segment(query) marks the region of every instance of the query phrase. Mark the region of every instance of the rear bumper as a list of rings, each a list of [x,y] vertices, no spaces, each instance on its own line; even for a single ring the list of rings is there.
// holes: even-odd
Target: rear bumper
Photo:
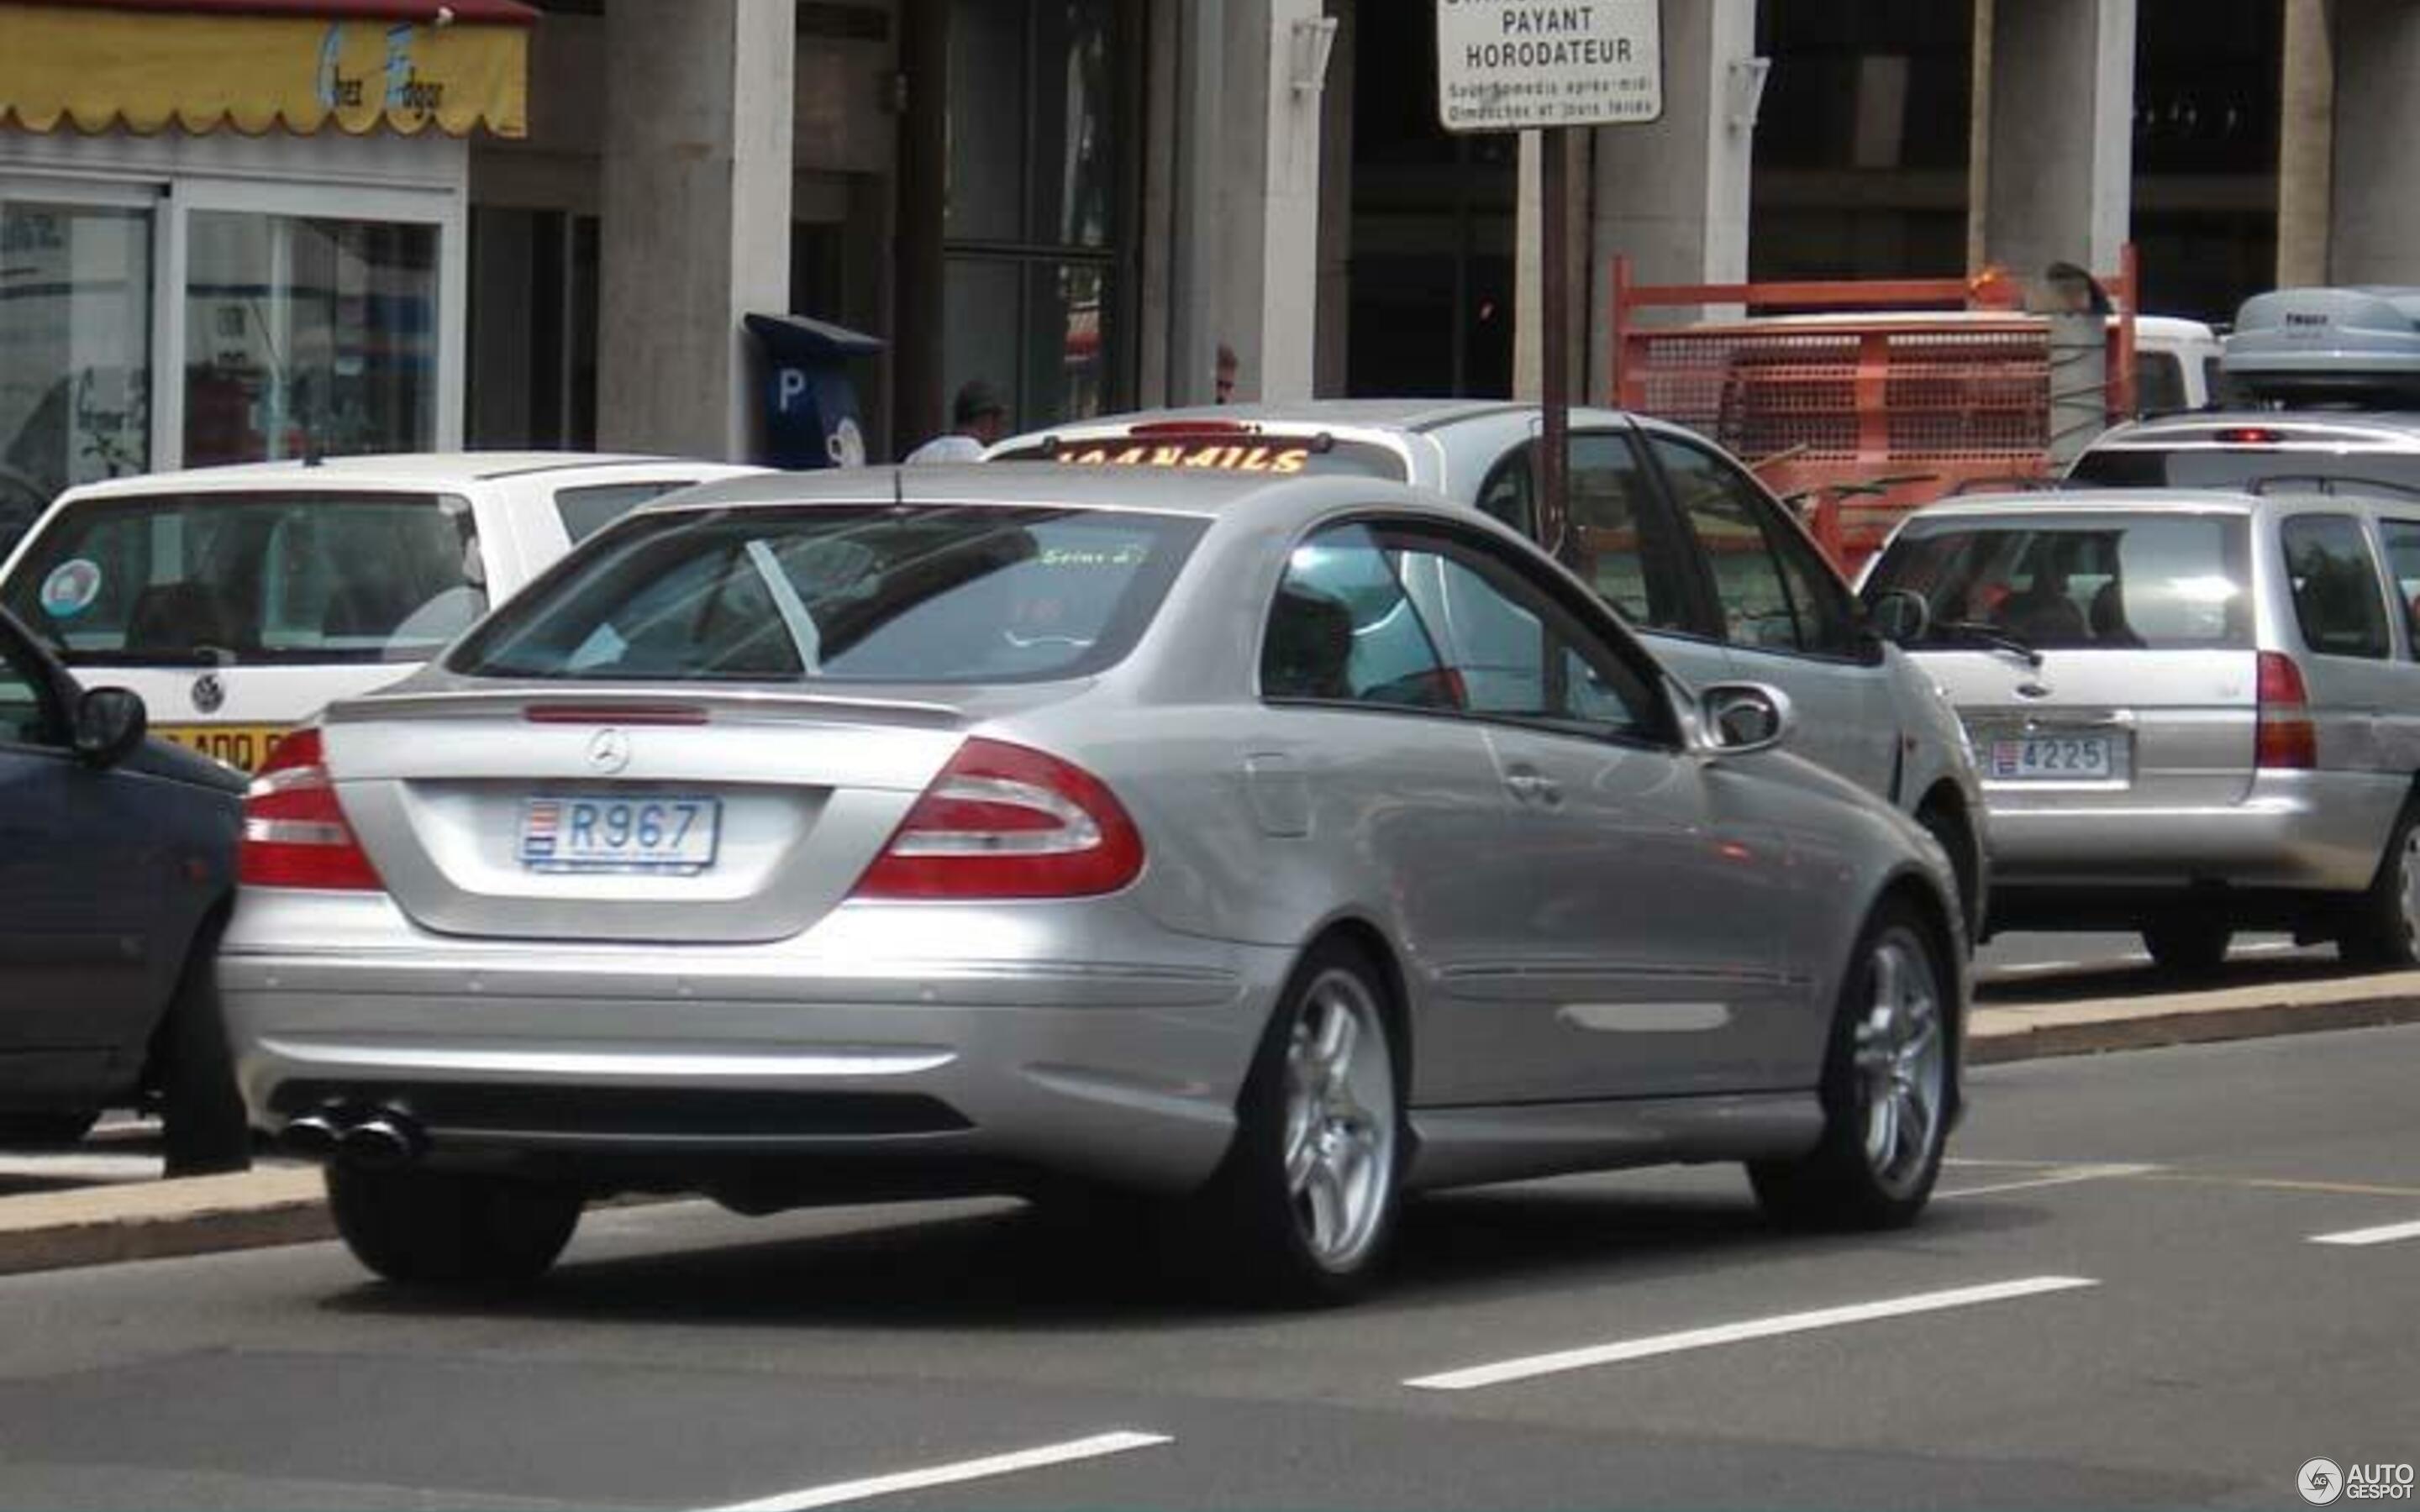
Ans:
[[[2295,893],[2347,893],[2366,889],[2374,875],[2390,828],[2410,787],[2404,779],[2317,771],[2261,773],[2241,802],[2203,806],[2131,808],[2106,802],[2065,808],[2038,797],[2018,809],[1997,795],[1991,814],[1996,925],[2013,911],[2035,912],[2066,902],[2071,912],[2089,912],[2095,897],[2124,898],[2127,911],[2164,893],[2197,896],[2216,889]]]
[[[998,1190],[1002,1172],[1074,1177],[1148,1190],[1185,1191],[1207,1178],[1231,1143],[1240,1084],[1291,964],[1286,951],[1187,939],[1150,927],[1116,900],[985,911],[929,905],[846,905],[797,940],[768,946],[557,945],[452,940],[416,929],[381,895],[247,893],[220,952],[219,981],[242,1089],[255,1125],[271,1130],[325,1103],[400,1109],[422,1130],[431,1164],[526,1165],[610,1180],[642,1172],[648,1184],[711,1186],[736,1170],[868,1170],[910,1190]]]

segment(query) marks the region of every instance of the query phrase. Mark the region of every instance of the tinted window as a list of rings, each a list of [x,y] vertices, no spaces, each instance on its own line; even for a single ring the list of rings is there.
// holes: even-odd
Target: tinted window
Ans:
[[[1202,529],[1202,521],[1105,512],[933,505],[690,512],[631,518],[597,539],[573,567],[500,611],[451,660],[454,670],[478,675],[579,680],[1009,682],[1082,675],[1114,663],[1132,647]]]
[[[2388,654],[2388,632],[2377,567],[2358,522],[2347,517],[2299,516],[2283,522],[2281,541],[2297,616],[2305,645],[2316,654],[2381,658]]]
[[[1571,528],[1558,556],[1633,624],[1660,628],[1683,628],[1686,623],[1685,600],[1673,573],[1651,570],[1650,562],[1667,560],[1648,482],[1635,446],[1627,436],[1582,432],[1570,436],[1568,492]],[[1480,508],[1534,541],[1541,539],[1533,501],[1535,444],[1523,445],[1499,463],[1481,488]]]
[[[2420,523],[2401,520],[2381,520],[2381,532],[2387,553],[2389,576],[2414,650],[2420,652]]]
[[[1367,702],[1422,708],[1460,707],[1462,689],[1443,673],[1443,662],[1421,617],[1413,606],[1385,548],[1367,528],[1350,525],[1321,532],[1294,551],[1273,605],[1263,646],[1262,687],[1264,697]]]
[[[1768,650],[1845,655],[1853,641],[1845,593],[1808,548],[1774,517],[1774,506],[1751,478],[1708,450],[1659,437],[1652,441],[1679,504],[1712,570],[1727,639],[1736,644]]]
[[[2135,363],[2136,403],[2139,411],[2149,414],[2179,411],[2189,408],[2182,364],[2176,353],[2138,350]]]
[[[88,501],[61,514],[44,529],[0,594],[9,610],[59,645],[70,662],[351,663],[424,659],[486,612],[485,575],[468,501],[448,495],[279,494]]]
[[[1920,522],[1902,532],[1870,572],[1865,590],[1869,602],[1887,591],[1910,591],[1925,599],[1933,622],[1921,644],[1942,646],[1972,645],[1975,626],[1996,630],[2040,647],[2199,649],[2249,645],[2252,630],[2245,522],[2240,516],[2138,516],[1996,517],[1973,523],[1946,519]]]
[[[559,489],[555,495],[556,509],[571,542],[578,543],[640,505],[666,494],[690,486],[694,479],[590,486]]]

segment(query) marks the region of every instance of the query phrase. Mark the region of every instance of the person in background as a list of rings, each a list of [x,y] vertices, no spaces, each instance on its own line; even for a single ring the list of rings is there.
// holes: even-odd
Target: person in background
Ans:
[[[1236,354],[1230,345],[1222,342],[1216,347],[1215,392],[1216,402],[1222,405],[1232,402],[1236,382],[1239,363]]]
[[[1008,428],[1008,408],[997,390],[982,379],[970,379],[958,390],[953,408],[953,430],[920,445],[904,459],[909,465],[980,461],[985,448],[1001,438]]]

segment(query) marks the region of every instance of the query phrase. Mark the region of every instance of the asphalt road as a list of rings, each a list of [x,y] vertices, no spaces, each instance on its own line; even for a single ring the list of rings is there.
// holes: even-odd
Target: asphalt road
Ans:
[[[0,1279],[0,1505],[57,1507],[799,1507],[867,1502],[888,1507],[2303,1506],[2292,1479],[2305,1460],[2412,1462],[2420,1443],[2420,1142],[2411,1138],[2420,1029],[2404,1027],[1988,1068],[1936,1207],[1917,1229],[1885,1237],[1792,1237],[1762,1227],[1730,1168],[1544,1182],[1420,1203],[1390,1289],[1352,1311],[1269,1318],[1195,1303],[1096,1235],[1001,1203],[845,1210],[745,1221],[689,1203],[593,1212],[564,1266],[531,1296],[484,1304],[414,1298],[368,1282],[333,1244]],[[2397,1225],[2373,1243],[2314,1242]]]

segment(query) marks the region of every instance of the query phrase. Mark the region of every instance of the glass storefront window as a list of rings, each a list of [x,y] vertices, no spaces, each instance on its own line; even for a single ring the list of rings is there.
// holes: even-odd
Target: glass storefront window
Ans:
[[[949,169],[945,214],[944,363],[947,393],[977,378],[1009,393],[1014,429],[1094,415],[1117,406],[1125,372],[1117,272],[1124,194],[1117,144],[1122,105],[1116,63],[1126,39],[1116,0],[954,0],[950,8]]]
[[[149,468],[152,216],[148,210],[8,199],[0,203],[0,551],[4,551],[54,495],[73,484],[143,471]]]
[[[427,450],[436,441],[438,378],[438,230],[428,225],[197,210],[190,217],[187,286],[184,462],[191,466],[303,455]]]

